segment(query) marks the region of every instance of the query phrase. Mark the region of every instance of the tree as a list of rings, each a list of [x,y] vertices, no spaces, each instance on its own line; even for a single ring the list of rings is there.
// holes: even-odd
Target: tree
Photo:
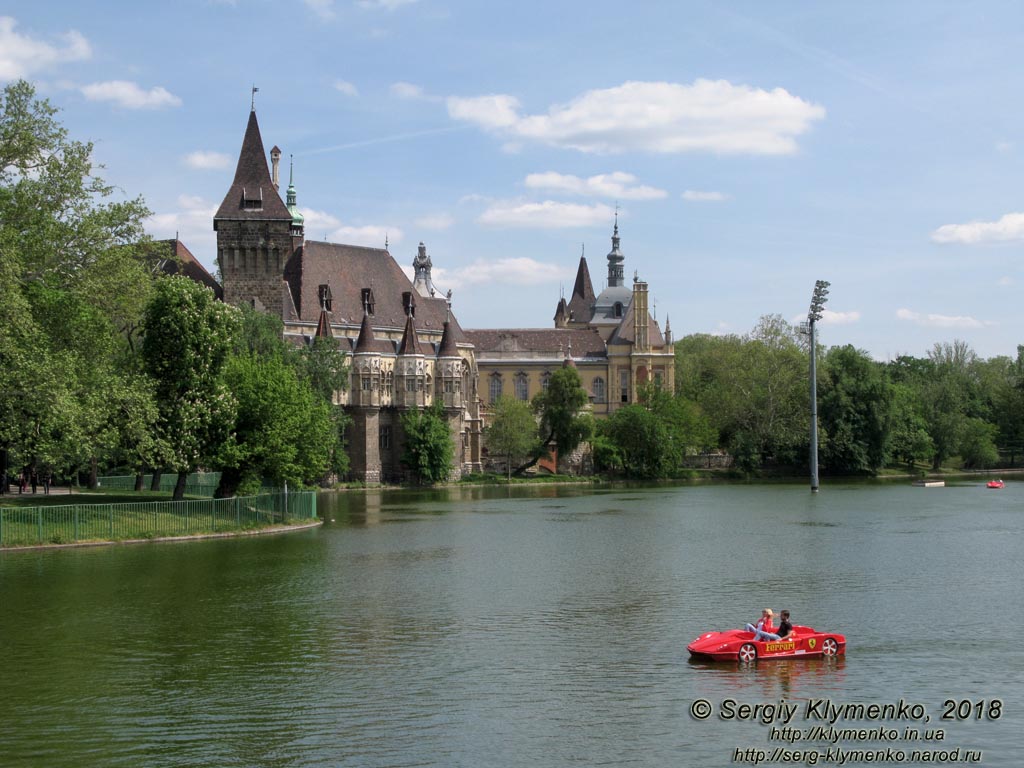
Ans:
[[[864,352],[848,345],[830,349],[824,358],[824,381],[819,394],[819,418],[826,437],[822,451],[823,464],[831,471],[841,473],[875,472],[888,462],[891,448],[891,426],[894,393],[883,369]]]
[[[529,403],[506,395],[499,398],[491,407],[491,417],[484,431],[488,451],[493,456],[505,457],[508,476],[511,477],[513,465],[518,465],[537,451],[538,441],[536,420]]]
[[[257,492],[265,479],[279,486],[285,483],[296,485],[313,483],[326,473],[334,437],[329,408],[280,356],[264,357],[251,352],[230,357],[225,365],[223,380],[237,402],[233,439],[224,445],[220,456],[222,473],[216,496],[223,497]]]
[[[400,418],[405,437],[405,442],[402,463],[413,472],[421,483],[432,485],[447,479],[451,474],[453,467],[454,447],[442,404],[438,402],[427,408],[409,411]]]
[[[589,398],[582,385],[579,374],[575,367],[565,366],[552,373],[547,387],[534,397],[532,403],[533,410],[539,415],[541,442],[544,447],[554,442],[559,460],[571,453],[593,433],[593,422],[588,414],[583,414],[582,409],[589,403]],[[536,463],[538,456],[525,466],[517,469],[517,474]]]
[[[965,468],[978,469],[992,467],[998,462],[999,456],[994,439],[996,432],[996,427],[979,418],[970,418],[965,423],[959,449],[959,453]]]
[[[55,118],[57,110],[44,100],[36,100],[33,86],[21,81],[5,86],[0,101],[0,372],[0,450],[17,450],[22,461],[75,468],[88,460],[93,466],[109,456],[116,443],[116,411],[109,393],[119,388],[132,341],[130,330],[138,323],[152,280],[141,223],[147,212],[141,200],[111,201],[115,189],[94,174],[91,144],[72,141]]]
[[[645,407],[638,404],[629,404],[618,409],[601,425],[600,433],[611,441],[616,448],[615,455],[623,471],[627,476],[641,478],[658,478],[670,474],[676,465],[677,453],[669,448],[671,440],[667,423]]]
[[[220,377],[238,326],[238,310],[216,301],[211,290],[181,276],[170,276],[158,281],[154,295],[146,310],[142,352],[147,372],[156,384],[157,401],[160,412],[159,430],[171,452],[168,465],[179,474],[173,498],[182,499],[187,475],[203,465],[211,464],[229,439],[235,420],[236,401]]]

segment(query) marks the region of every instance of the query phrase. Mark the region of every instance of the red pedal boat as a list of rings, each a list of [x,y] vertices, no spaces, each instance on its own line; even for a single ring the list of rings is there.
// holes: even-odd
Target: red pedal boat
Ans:
[[[994,489],[1000,489],[1004,488],[1005,483],[1000,479],[996,479],[987,482],[987,488]]]
[[[752,632],[738,629],[708,632],[703,634],[688,645],[687,649],[693,658],[702,660],[753,662],[759,659],[768,660],[827,656],[832,657],[845,654],[846,638],[842,634],[819,632],[810,627],[794,625],[792,633],[779,640],[754,641]]]

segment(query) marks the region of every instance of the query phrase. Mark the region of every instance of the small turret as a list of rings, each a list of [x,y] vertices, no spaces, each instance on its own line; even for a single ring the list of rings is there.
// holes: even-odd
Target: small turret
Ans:
[[[424,243],[420,242],[418,247],[418,251],[412,263],[415,271],[414,281],[413,285],[418,294],[425,297],[434,297],[436,290],[432,282],[431,273],[432,263],[430,257],[427,253]]]

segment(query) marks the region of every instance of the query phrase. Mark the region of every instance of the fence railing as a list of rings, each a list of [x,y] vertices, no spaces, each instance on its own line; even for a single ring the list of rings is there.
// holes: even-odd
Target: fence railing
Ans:
[[[188,476],[185,488],[185,495],[207,497],[212,498],[220,481],[221,472],[206,472],[204,473],[193,473]],[[131,491],[135,489],[136,475],[114,475],[97,477],[101,489]],[[162,473],[159,479],[159,491],[168,492],[174,490],[177,480],[177,473]],[[143,490],[150,490],[152,483],[152,474],[143,475]]]
[[[233,531],[265,526],[289,520],[316,519],[316,493],[310,490],[286,493],[271,493],[248,497],[107,504],[81,504],[35,507],[0,507],[0,547],[91,541],[162,537]]]

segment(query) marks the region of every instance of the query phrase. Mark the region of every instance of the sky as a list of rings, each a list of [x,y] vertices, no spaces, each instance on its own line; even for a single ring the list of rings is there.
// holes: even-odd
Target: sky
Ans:
[[[73,139],[93,142],[102,177],[129,197],[142,196],[152,212],[146,229],[155,238],[179,237],[212,272],[216,264],[212,217],[231,184],[253,97],[266,149],[281,147],[286,180],[290,157],[307,238],[384,247],[410,272],[419,241],[428,246],[436,286],[453,292],[453,311],[464,328],[551,327],[558,299],[571,293],[580,254],[586,256],[596,292],[604,287],[616,209],[627,275],[646,280],[658,323],[670,320],[673,335],[750,333],[763,315],[777,314],[794,323],[805,319],[816,280],[832,283],[818,339],[827,346],[851,344],[880,360],[927,353],[935,343],[965,340],[981,357],[1014,356],[1024,337],[1022,252],[1024,248],[1024,4],[1015,1],[677,2],[391,0],[181,0],[171,3],[0,0],[0,84],[26,78],[57,108]]]

